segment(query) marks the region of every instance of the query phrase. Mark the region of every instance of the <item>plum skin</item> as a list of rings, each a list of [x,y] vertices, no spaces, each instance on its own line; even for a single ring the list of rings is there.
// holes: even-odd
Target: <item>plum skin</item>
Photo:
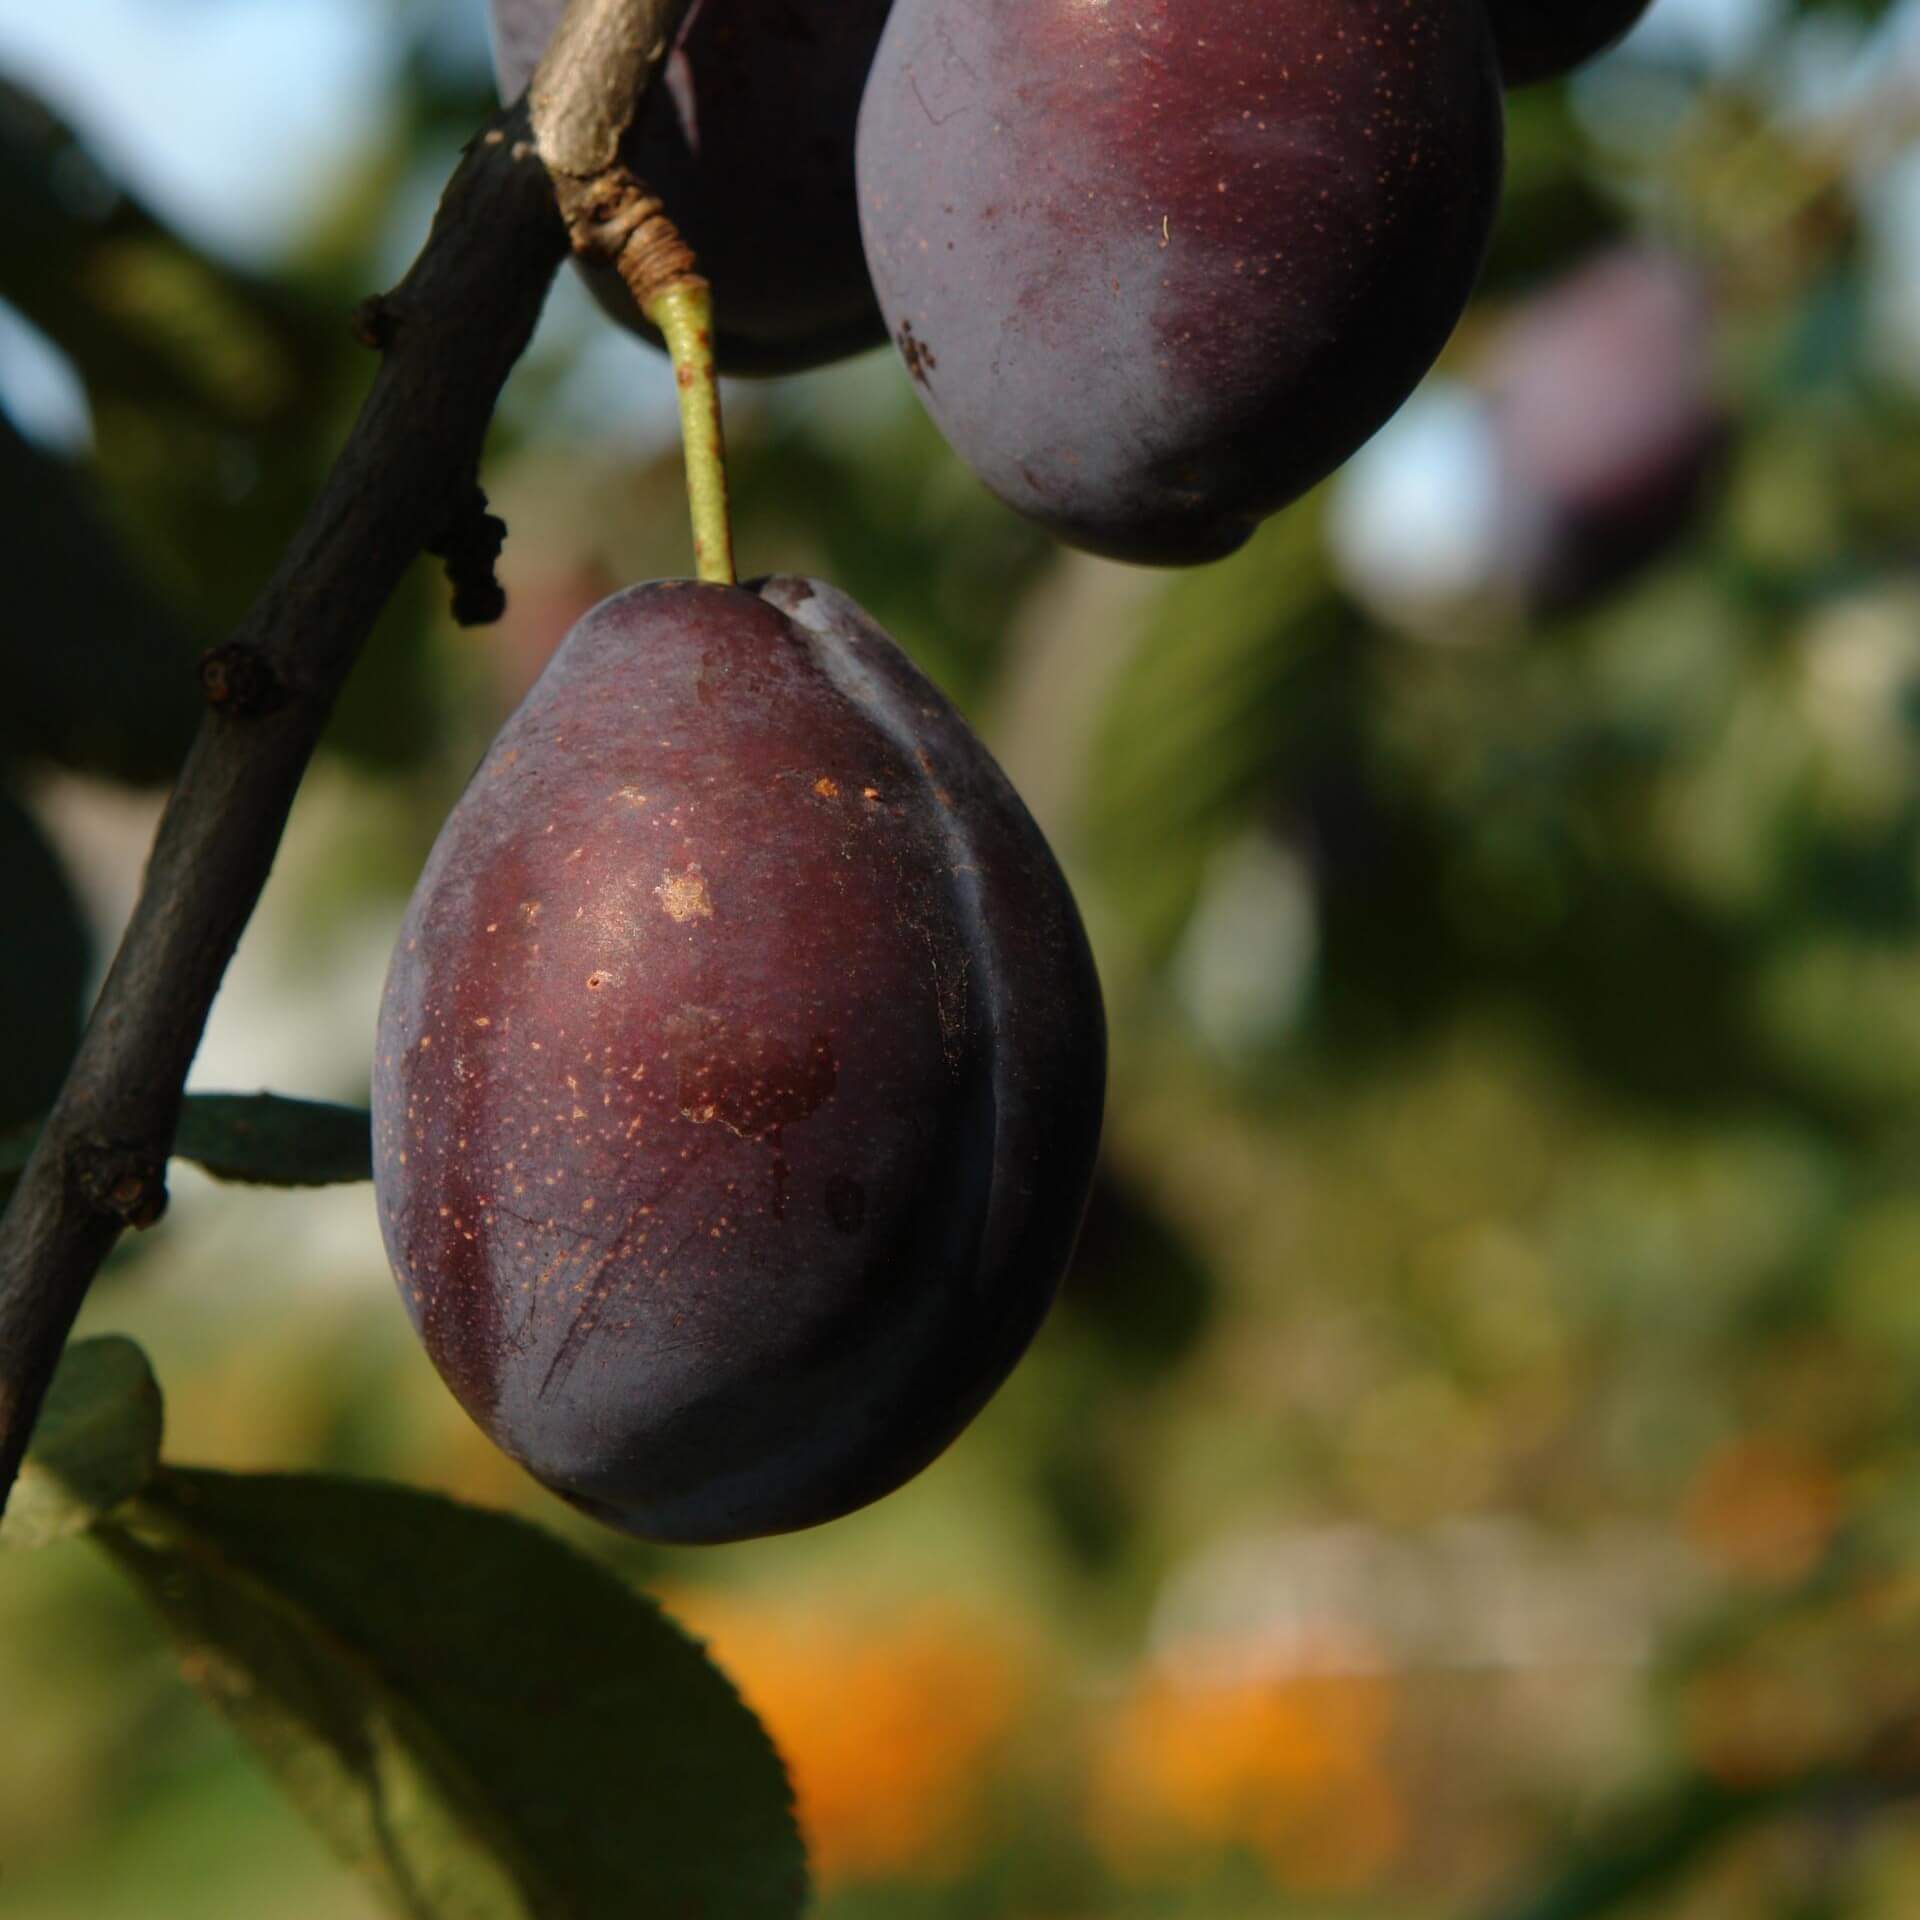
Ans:
[[[1503,107],[1483,0],[1110,0],[897,0],[874,58],[855,143],[862,229],[880,307],[922,399],[951,444],[995,494],[1072,543],[1115,558],[1167,565],[1217,558],[1345,459],[1396,409],[1437,356],[1464,308],[1489,240],[1502,171]]]
[[[1505,83],[1512,88],[1564,76],[1621,40],[1646,12],[1652,0],[1486,0]]]
[[[664,203],[714,289],[716,362],[728,374],[760,376],[804,370],[871,348],[886,338],[863,259],[856,212],[852,144],[860,93],[890,0],[696,0],[656,86],[623,144],[623,157]],[[489,15],[500,94],[511,100],[526,86],[566,0],[490,0]],[[623,326],[660,345],[617,273],[583,263],[584,278],[602,307]]]
[[[849,599],[825,585],[786,577],[747,589],[660,582],[617,594],[579,622],[488,754],[442,830],[409,909],[380,1008],[373,1099],[377,1200],[391,1264],[432,1359],[460,1401],[497,1443],[565,1499],[633,1533],[667,1541],[720,1541],[799,1528],[861,1507],[919,1472],[979,1410],[1032,1339],[1072,1253],[1097,1148],[1105,1069],[1104,1021],[1094,966],[1065,880],[1013,789],[950,706]]]

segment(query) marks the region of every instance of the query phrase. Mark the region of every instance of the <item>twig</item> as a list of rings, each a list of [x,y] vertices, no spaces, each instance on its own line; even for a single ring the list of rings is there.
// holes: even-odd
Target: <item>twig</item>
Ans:
[[[268,586],[220,654],[207,683],[213,699],[159,826],[141,894],[70,1071],[0,1225],[0,1507],[15,1478],[39,1405],[89,1285],[123,1228],[157,1220],[166,1200],[164,1173],[189,1068],[218,985],[266,879],[302,775],[357,652],[408,565],[470,512],[482,445],[499,390],[525,347],[570,238],[556,205],[555,180],[609,166],[690,0],[573,0],[523,104],[501,115],[468,149],[444,194],[424,250],[399,287],[356,315],[356,328],[385,358],[333,472]],[[272,698],[233,698],[234,688],[272,689]]]

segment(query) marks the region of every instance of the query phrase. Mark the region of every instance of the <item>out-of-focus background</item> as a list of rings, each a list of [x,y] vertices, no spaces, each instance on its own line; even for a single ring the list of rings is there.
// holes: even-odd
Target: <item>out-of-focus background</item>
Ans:
[[[133,1332],[159,1366],[178,1460],[384,1474],[528,1512],[650,1586],[711,1642],[790,1758],[829,1920],[1660,1915],[1695,1920],[1905,1920],[1920,1910],[1920,5],[1659,0],[1639,32],[1575,83],[1513,97],[1508,197],[1482,295],[1430,383],[1349,469],[1226,563],[1177,577],[1067,555],[989,500],[936,441],[891,354],[729,397],[744,567],[820,573],[860,598],[972,714],[1061,850],[1098,948],[1115,1045],[1107,1156],[1078,1268],[1033,1355],[948,1457],[878,1508],[813,1534],[723,1550],[652,1552],[585,1526],[531,1486],[467,1425],[416,1348],[386,1275],[367,1188],[263,1195],[176,1171],[174,1210],[108,1270],[84,1325]],[[189,670],[269,570],[369,377],[345,315],[404,264],[491,86],[479,0],[11,0],[0,8],[0,1123],[38,1110],[127,907],[194,692]],[[194,1084],[361,1100],[385,951],[431,836],[479,751],[574,617],[615,586],[687,567],[667,375],[566,282],[505,400],[484,478],[509,526],[502,625],[461,634],[424,565],[391,610],[341,710],[213,1022]],[[374,1911],[206,1708],[104,1559],[77,1545],[0,1566],[0,1913],[14,1920],[348,1920]]]

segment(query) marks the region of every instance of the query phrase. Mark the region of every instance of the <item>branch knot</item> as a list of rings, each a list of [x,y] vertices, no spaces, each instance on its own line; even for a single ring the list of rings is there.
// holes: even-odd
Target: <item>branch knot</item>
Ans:
[[[257,718],[286,704],[288,689],[266,654],[255,644],[235,640],[211,649],[202,656],[199,669],[203,691],[209,706],[218,713],[235,718]]]
[[[390,348],[398,326],[398,315],[389,297],[383,294],[372,294],[361,300],[353,310],[350,325],[355,339],[370,351],[383,352]]]
[[[159,1221],[168,1204],[164,1161],[138,1148],[84,1145],[75,1152],[75,1174],[80,1191],[90,1206],[140,1230]]]

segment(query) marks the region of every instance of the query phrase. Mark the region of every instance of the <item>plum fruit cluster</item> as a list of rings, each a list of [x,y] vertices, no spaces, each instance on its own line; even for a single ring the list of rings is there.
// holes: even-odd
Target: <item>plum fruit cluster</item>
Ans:
[[[374,1079],[375,1188],[391,1264],[433,1361],[484,1430],[562,1498],[646,1538],[712,1542],[812,1525],[876,1499],[924,1467],[982,1407],[1039,1327],[1073,1249],[1097,1153],[1106,1066],[1100,987],[1071,895],[1036,825],[957,713],[844,594],[798,577],[740,587],[663,581],[615,595],[575,626],[445,822],[409,909],[380,1010]],[[1474,286],[1500,192],[1504,82],[1558,73],[1626,29],[1641,5],[1564,0],[695,0],[627,139],[626,161],[661,197],[711,283],[714,358],[734,373],[812,366],[891,335],[930,413],[989,487],[1069,541],[1128,560],[1192,563],[1220,555],[1345,458],[1395,410],[1443,347]],[[524,86],[564,0],[491,0],[501,87]],[[703,572],[730,541],[712,472],[692,486]],[[684,391],[711,375],[706,318],[673,342]],[[645,332],[635,301],[603,272],[596,289],[618,318]],[[718,465],[717,431],[688,454]]]
[[[714,286],[718,361],[724,372],[778,372],[824,362],[889,336],[936,425],[988,488],[1068,542],[1127,561],[1172,565],[1218,558],[1347,458],[1401,405],[1453,333],[1479,272],[1499,200],[1503,138],[1502,89],[1564,74],[1621,38],[1647,0],[942,0],[697,0],[627,142],[633,168],[661,194]],[[497,70],[504,92],[525,84],[565,0],[490,0]],[[590,273],[606,306],[638,331],[647,326],[615,277]]]
[[[469,1412],[508,1453],[581,1508],[649,1538],[708,1542],[803,1527],[869,1502],[919,1471],[981,1407],[1032,1338],[1069,1257],[1092,1175],[1104,1086],[1104,1026],[1096,974],[1067,884],[1008,781],[945,700],[847,597],[818,582],[776,577],[753,589],[661,582],[615,595],[578,624],[492,748],[441,833],[405,921],[380,1012],[373,1091],[378,1198],[389,1256],[432,1359]]]

